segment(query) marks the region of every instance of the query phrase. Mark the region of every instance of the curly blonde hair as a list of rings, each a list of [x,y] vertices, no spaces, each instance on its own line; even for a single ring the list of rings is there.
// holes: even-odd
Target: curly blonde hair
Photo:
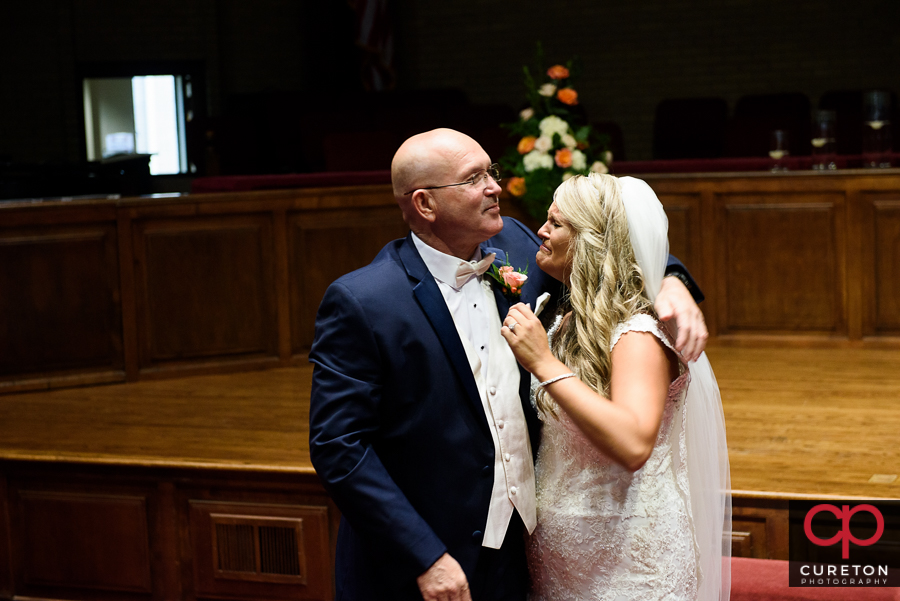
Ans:
[[[572,229],[573,236],[569,243],[567,262],[571,267],[566,306],[572,313],[555,337],[552,344],[554,355],[565,364],[590,388],[608,398],[611,374],[611,340],[614,328],[640,312],[657,316],[645,289],[643,272],[637,262],[630,239],[627,219],[618,179],[614,176],[592,173],[587,176],[575,176],[562,183],[553,194],[557,209]],[[555,415],[554,403],[541,388],[536,396],[537,405],[543,412]]]

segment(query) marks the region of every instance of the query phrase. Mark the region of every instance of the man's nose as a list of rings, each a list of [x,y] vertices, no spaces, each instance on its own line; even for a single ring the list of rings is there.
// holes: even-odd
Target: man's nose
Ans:
[[[501,186],[492,177],[488,176],[487,180],[487,184],[485,188],[485,194],[491,196],[499,195],[502,191]]]

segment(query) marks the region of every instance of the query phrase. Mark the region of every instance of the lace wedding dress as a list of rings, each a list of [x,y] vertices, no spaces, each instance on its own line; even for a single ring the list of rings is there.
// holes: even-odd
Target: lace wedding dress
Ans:
[[[671,384],[654,450],[644,467],[633,473],[618,465],[594,447],[562,410],[557,408],[557,417],[542,415],[543,433],[536,469],[537,499],[537,528],[528,540],[528,557],[532,583],[531,601],[620,600],[695,600],[698,589],[698,551],[693,534],[689,485],[685,466],[684,399],[690,374],[685,365],[680,365],[680,375]],[[614,331],[612,347],[626,331],[650,332],[670,348],[674,346],[658,322],[650,315],[637,315]],[[559,327],[559,317],[550,334]]]

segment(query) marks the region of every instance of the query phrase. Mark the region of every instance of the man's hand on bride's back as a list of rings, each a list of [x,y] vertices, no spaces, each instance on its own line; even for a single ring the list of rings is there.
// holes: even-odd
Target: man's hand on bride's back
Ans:
[[[708,333],[702,312],[686,287],[680,280],[674,277],[665,277],[654,304],[658,316],[664,322],[668,322],[674,318],[677,330],[676,348],[688,362],[696,360],[704,350],[708,337]]]
[[[446,552],[425,572],[417,578],[417,583],[425,601],[471,601],[471,596],[466,576],[458,562]]]

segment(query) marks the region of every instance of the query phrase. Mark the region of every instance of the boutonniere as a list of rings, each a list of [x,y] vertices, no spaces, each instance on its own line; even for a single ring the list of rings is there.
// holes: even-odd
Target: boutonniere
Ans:
[[[498,268],[496,265],[492,265],[488,275],[498,283],[504,296],[511,302],[518,302],[520,298],[522,290],[528,278],[527,274],[528,266],[524,270],[515,270],[510,264],[507,252],[505,264]]]

